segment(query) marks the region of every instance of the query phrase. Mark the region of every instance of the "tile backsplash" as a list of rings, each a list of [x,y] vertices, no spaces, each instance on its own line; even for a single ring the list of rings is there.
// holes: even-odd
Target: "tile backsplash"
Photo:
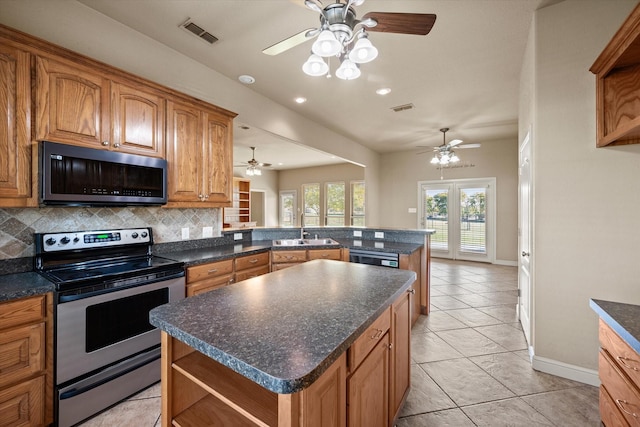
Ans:
[[[159,207],[47,207],[43,208],[15,208],[0,209],[0,260],[27,257],[35,255],[33,233],[71,231],[96,230],[115,228],[129,228],[149,226],[153,228],[154,242],[159,243],[173,242],[182,240],[182,228],[188,227],[190,239],[202,238],[203,227],[213,227],[213,237],[220,237],[222,228],[221,213],[222,209],[170,209]]]

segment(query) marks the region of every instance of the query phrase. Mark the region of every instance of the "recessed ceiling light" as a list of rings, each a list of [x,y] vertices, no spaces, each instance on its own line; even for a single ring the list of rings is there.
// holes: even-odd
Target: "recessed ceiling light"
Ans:
[[[391,91],[391,89],[389,88],[381,88],[375,91],[379,95],[386,95],[390,93]]]
[[[240,75],[238,78],[239,81],[244,84],[251,84],[255,83],[255,78],[249,75]]]
[[[297,97],[296,99],[295,97],[295,102],[299,104],[305,103],[307,100],[306,98],[302,97]]]

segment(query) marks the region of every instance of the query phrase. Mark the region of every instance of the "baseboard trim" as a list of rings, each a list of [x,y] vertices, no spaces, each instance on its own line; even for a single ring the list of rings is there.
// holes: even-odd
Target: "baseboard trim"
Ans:
[[[508,266],[512,266],[517,267],[518,264],[517,261],[501,260],[495,260],[493,264],[500,265]]]
[[[568,364],[555,360],[533,355],[532,360],[532,367],[536,370],[586,384],[598,387],[600,386],[600,381],[597,370],[588,369],[573,365]]]

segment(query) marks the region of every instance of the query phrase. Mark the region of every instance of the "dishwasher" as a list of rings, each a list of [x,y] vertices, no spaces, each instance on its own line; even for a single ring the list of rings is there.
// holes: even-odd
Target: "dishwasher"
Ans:
[[[399,268],[399,254],[395,253],[363,250],[350,250],[349,257],[350,262],[364,264],[388,267],[393,268]]]

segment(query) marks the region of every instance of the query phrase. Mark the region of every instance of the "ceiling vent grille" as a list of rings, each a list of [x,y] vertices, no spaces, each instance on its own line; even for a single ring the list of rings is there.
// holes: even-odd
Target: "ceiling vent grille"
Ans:
[[[197,36],[201,39],[205,41],[210,44],[214,44],[219,39],[190,20],[191,19],[187,19],[184,23],[179,26],[189,32]]]
[[[415,108],[413,104],[411,103],[407,104],[406,104],[390,108],[395,112],[400,112],[408,110]]]

